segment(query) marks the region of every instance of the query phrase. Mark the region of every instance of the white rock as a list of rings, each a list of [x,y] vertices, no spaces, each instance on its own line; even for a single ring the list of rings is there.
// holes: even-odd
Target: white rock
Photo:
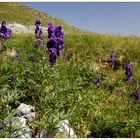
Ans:
[[[57,125],[58,131],[56,133],[56,137],[59,136],[61,137],[61,135],[68,138],[76,138],[77,137],[73,129],[71,128],[68,120],[61,120],[63,121],[59,121]]]
[[[11,24],[8,24],[8,27],[10,27],[12,31],[12,33],[17,33],[15,34],[23,33],[21,34],[26,33],[33,33],[34,34],[35,29],[34,25],[30,26],[26,26],[15,22]],[[47,32],[47,28],[45,27],[42,28],[43,32]]]
[[[15,115],[18,115],[16,116],[11,118],[7,118],[2,125],[1,123],[0,125],[0,129],[3,129],[4,127],[12,125],[13,126],[20,129],[19,130],[19,131],[13,133],[14,136],[20,138],[32,138],[32,134],[34,132],[32,132],[33,130],[29,128],[28,123],[26,123],[32,121],[35,117],[36,113],[35,115],[35,107],[31,106],[32,105],[27,105],[23,103],[21,103],[16,110]]]
[[[33,106],[22,103],[21,103],[16,110],[23,114],[23,115],[28,114],[31,112],[35,112],[35,107],[33,107]]]
[[[15,135],[19,138],[32,138],[32,131],[28,126],[26,123],[27,121],[22,115],[21,117],[17,117],[13,120],[12,125],[13,125],[18,128],[19,128],[19,132],[15,132]]]
[[[16,110],[16,114],[20,116],[24,116],[22,117],[29,119],[27,120],[32,121],[35,117],[36,113],[35,115],[35,107],[31,106],[32,105],[27,105],[23,103],[21,103]]]
[[[27,118],[30,123],[33,119],[35,119],[36,114],[34,113],[36,112],[31,112],[28,114],[22,116],[26,118]]]
[[[43,138],[48,138],[47,132],[44,128],[40,133],[40,136],[38,137]]]
[[[21,24],[15,22],[12,24],[7,25],[11,28],[11,29],[13,33],[32,33],[33,32],[33,28],[31,27],[25,26]]]

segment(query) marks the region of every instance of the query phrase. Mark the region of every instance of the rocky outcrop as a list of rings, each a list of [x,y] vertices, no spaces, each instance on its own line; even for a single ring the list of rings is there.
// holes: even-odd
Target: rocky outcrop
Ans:
[[[12,31],[12,33],[18,34],[21,33],[23,34],[24,33],[28,34],[26,33],[34,33],[35,29],[34,25],[32,26],[26,26],[15,22],[11,24],[8,24],[8,28],[9,26]],[[47,28],[46,27],[42,27],[43,31],[43,32],[47,32]]]

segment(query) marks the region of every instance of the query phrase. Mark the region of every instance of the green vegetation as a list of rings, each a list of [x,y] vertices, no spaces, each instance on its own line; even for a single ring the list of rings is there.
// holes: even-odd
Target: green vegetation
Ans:
[[[57,122],[64,119],[68,119],[78,138],[79,137],[118,137],[116,138],[125,137],[140,137],[140,103],[135,98],[134,93],[136,89],[140,87],[140,38],[136,37],[129,37],[102,35],[93,33],[85,32],[69,25],[62,21],[46,14],[18,3],[0,3],[0,21],[5,20],[9,23],[17,22],[24,25],[33,26],[35,20],[39,18],[42,22],[42,26],[46,27],[48,22],[52,22],[56,25],[63,25],[65,37],[64,46],[64,55],[58,59],[55,65],[51,66],[49,62],[49,55],[46,49],[47,37],[47,33],[45,33],[44,40],[44,47],[35,47],[35,36],[32,34],[17,34],[13,33],[11,38],[5,42],[8,50],[0,52],[0,98],[1,96],[0,105],[0,137],[16,137],[16,132],[20,130],[14,126],[9,125],[2,130],[1,127],[5,119],[14,117],[14,112],[20,103],[25,103],[35,106],[37,115],[35,120],[30,124],[33,129],[38,132],[43,129],[46,129],[50,136],[54,136]],[[126,60],[131,62],[133,66],[133,81],[129,84],[125,84],[125,62]],[[119,66],[117,70],[112,70],[107,63],[103,65],[102,60],[108,60],[112,51],[115,51]],[[102,76],[102,82],[100,87],[96,88],[92,81],[98,76]],[[16,50],[20,50],[21,54],[22,62],[18,62],[15,55]]]
[[[13,114],[12,113],[17,106],[22,102],[32,105],[36,107],[37,116],[31,125],[34,129],[40,130],[44,128],[51,134],[56,130],[55,126],[58,121],[64,119],[68,119],[72,127],[75,130],[77,137],[134,137],[140,137],[140,104],[135,100],[134,93],[135,89],[140,86],[140,79],[139,75],[140,71],[140,38],[134,37],[127,37],[103,35],[88,33],[65,33],[64,55],[60,58],[58,58],[56,63],[52,68],[48,61],[48,54],[43,47],[35,48],[34,43],[35,38],[34,35],[13,35],[5,44],[8,49],[0,54],[0,95],[1,99],[0,106],[0,122]],[[112,50],[116,51],[116,56],[119,61],[120,65],[118,69],[113,71],[110,67],[102,65],[101,61],[102,59],[107,60],[109,57]],[[125,84],[125,73],[124,64],[125,60],[131,61],[133,65],[133,81],[129,84]],[[22,62],[19,64],[17,60],[11,61],[9,54],[10,48],[16,49],[21,51]],[[1,131],[0,132],[0,137],[15,137],[13,132],[18,130],[12,126],[10,126]],[[97,89],[92,82],[94,78],[100,74],[103,78],[101,86]],[[37,59],[34,63],[30,61],[30,55],[33,55]],[[47,33],[43,40],[46,45],[47,39]]]

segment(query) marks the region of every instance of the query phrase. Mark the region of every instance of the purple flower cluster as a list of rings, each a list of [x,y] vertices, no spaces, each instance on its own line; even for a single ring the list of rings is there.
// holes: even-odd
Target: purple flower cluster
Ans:
[[[115,57],[115,53],[113,51],[110,56],[110,64],[111,68],[114,68],[116,59]]]
[[[40,43],[37,43],[38,46],[41,46],[42,45],[43,33],[41,25],[41,21],[37,19],[37,21],[36,19],[34,26],[35,24],[35,36],[37,40],[40,40]]]
[[[16,59],[19,63],[22,62],[22,59],[20,55],[21,53],[21,51],[20,50],[16,50],[16,54],[15,57],[10,56],[12,57],[10,57],[11,62],[15,61]],[[12,52],[12,48],[10,51]]]
[[[132,64],[126,63],[126,83],[128,83],[132,81]]]
[[[4,42],[11,37],[11,30],[12,29],[8,28],[7,27],[6,21],[2,21],[1,27],[0,28],[0,32],[1,44],[2,46],[1,51],[5,51],[6,50],[6,46],[3,45]]]
[[[20,56],[20,53],[22,53],[18,50],[17,49],[16,56],[16,60],[20,63],[22,60]]]
[[[94,81],[93,79],[93,83],[98,89],[100,87],[102,79],[101,76],[98,76]]]
[[[136,101],[137,99],[139,103],[140,101],[140,89],[138,89],[135,93]]]
[[[49,40],[47,44],[48,51],[50,52],[50,60],[49,60],[51,64],[54,64],[55,63],[58,56],[62,56],[63,53],[62,50],[64,46],[64,33],[62,31],[62,27],[60,26],[55,27],[52,23],[49,23],[48,26],[48,36]]]

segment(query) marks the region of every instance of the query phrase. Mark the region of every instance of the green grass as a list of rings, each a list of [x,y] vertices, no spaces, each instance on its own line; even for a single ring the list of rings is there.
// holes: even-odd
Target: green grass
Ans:
[[[65,33],[65,39],[64,54],[61,58],[57,58],[57,62],[52,68],[48,62],[49,58],[48,54],[45,50],[45,48],[34,48],[34,35],[13,35],[6,43],[8,49],[0,54],[0,92],[1,96],[0,109],[0,121],[4,120],[10,113],[14,109],[22,102],[36,106],[37,117],[31,124],[33,128],[43,129],[46,128],[50,135],[56,130],[55,126],[58,121],[64,119],[69,119],[72,127],[75,130],[77,137],[133,137],[140,137],[140,104],[134,99],[134,90],[139,87],[140,81],[139,72],[140,74],[140,38],[134,37],[128,37],[103,35],[88,33],[69,33],[71,34]],[[119,69],[114,71],[109,68],[102,68],[101,59],[107,60],[109,57],[112,50],[115,50],[117,59],[123,54],[124,58],[121,62]],[[125,60],[130,60],[133,65],[133,81],[130,85],[125,84],[125,73],[124,64]],[[22,63],[15,61],[11,62],[7,53],[10,48],[21,49]],[[102,75],[103,79],[101,87],[97,89],[91,81],[99,75]],[[12,127],[12,131],[7,129],[0,133],[0,137],[12,137],[13,131],[17,130]],[[36,57],[36,62],[32,63],[28,60],[31,54]],[[100,66],[100,70],[95,70],[94,63]],[[47,34],[44,39],[45,45],[47,41]],[[14,80],[7,80],[12,75]]]

